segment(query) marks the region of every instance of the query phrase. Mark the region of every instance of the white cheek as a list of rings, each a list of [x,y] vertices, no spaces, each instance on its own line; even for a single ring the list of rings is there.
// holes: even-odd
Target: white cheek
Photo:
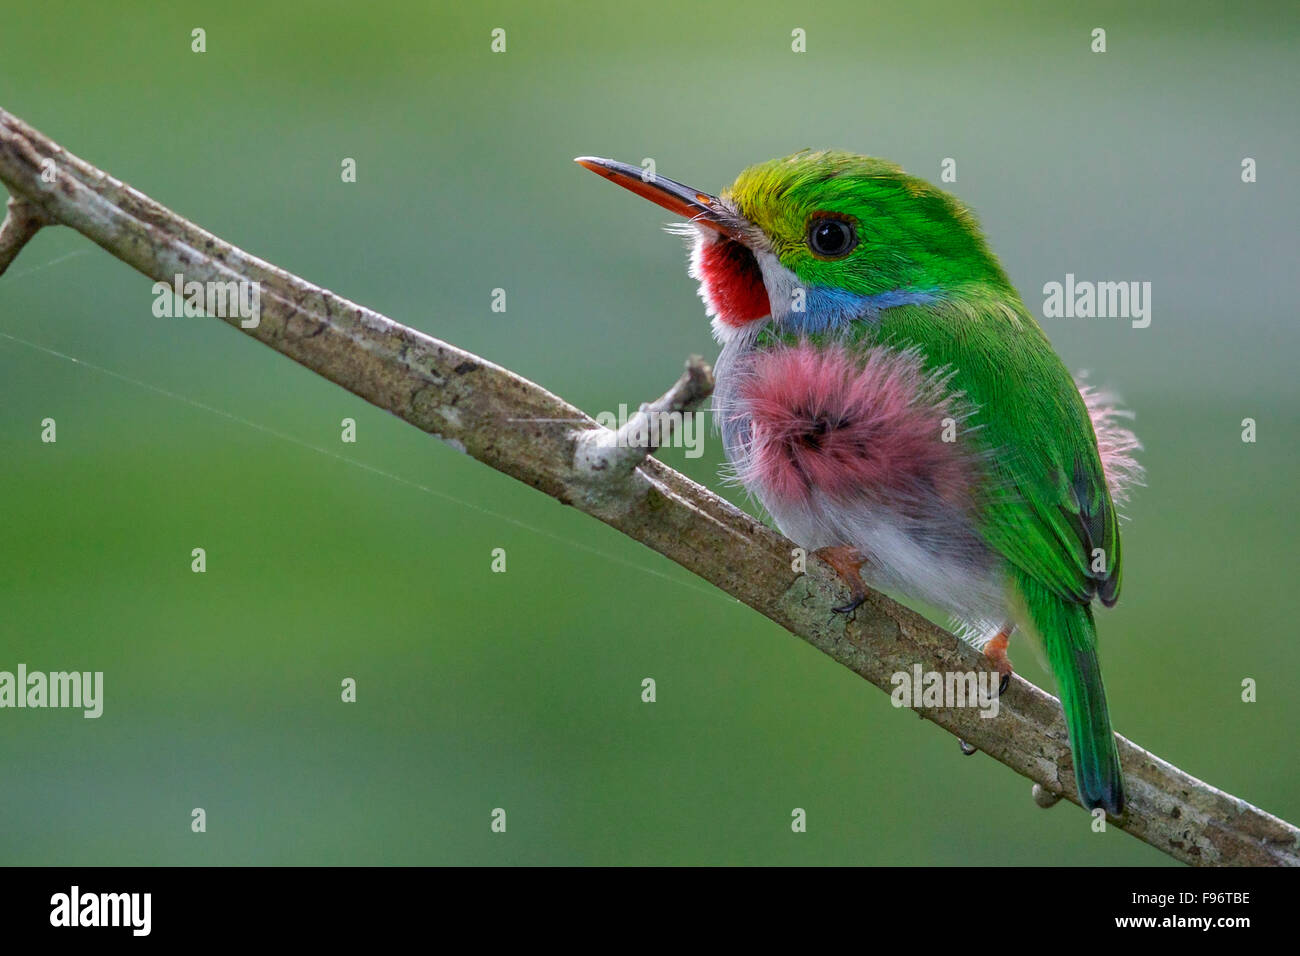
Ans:
[[[770,313],[773,320],[778,323],[788,318],[793,309],[796,290],[802,288],[797,276],[780,262],[776,255],[769,251],[760,251],[755,255],[762,273],[764,285],[768,294]]]

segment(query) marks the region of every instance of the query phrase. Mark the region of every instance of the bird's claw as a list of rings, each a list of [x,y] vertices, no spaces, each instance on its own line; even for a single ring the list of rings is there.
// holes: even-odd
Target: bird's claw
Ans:
[[[833,612],[841,614],[850,614],[863,604],[867,598],[866,588],[859,572],[865,561],[860,552],[850,546],[831,546],[816,550],[813,554],[831,567],[850,589],[850,602],[833,608]]]
[[[866,594],[861,595],[855,595],[848,603],[838,606],[832,608],[832,612],[840,614],[851,614],[866,601]]]
[[[1013,628],[1009,625],[1004,627],[985,645],[984,654],[1000,674],[998,689],[999,697],[1007,691],[1013,671],[1012,665],[1007,655],[1010,634]]]

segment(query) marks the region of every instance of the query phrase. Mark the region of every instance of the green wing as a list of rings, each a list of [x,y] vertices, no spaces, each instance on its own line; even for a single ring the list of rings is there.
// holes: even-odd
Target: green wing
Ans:
[[[1124,811],[1124,786],[1097,657],[1091,601],[1095,595],[1108,605],[1117,601],[1121,579],[1121,557],[1117,519],[1104,476],[1091,420],[1075,383],[1041,331],[1011,292],[962,305],[950,304],[939,317],[913,309],[890,309],[873,335],[922,348],[932,368],[948,367],[954,387],[964,391],[974,410],[967,423],[989,460],[983,532],[989,544],[1006,558],[1030,622],[1042,638],[1058,686],[1072,749],[1076,782],[1082,802],[1089,808],[1104,807],[1116,817]]]
[[[1086,605],[1096,595],[1108,606],[1119,598],[1122,565],[1117,516],[1107,488],[1091,421],[1077,386],[1035,321],[1016,303],[991,297],[947,306],[937,319],[935,310],[907,307],[887,310],[871,338],[921,348],[930,367],[951,369],[953,387],[962,390],[976,410],[967,424],[990,457],[984,533],[990,545],[1016,567],[1058,595]]]

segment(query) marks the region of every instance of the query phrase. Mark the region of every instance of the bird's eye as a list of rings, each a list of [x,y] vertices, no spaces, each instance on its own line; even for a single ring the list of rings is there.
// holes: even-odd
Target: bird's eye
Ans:
[[[843,258],[856,247],[858,240],[855,228],[852,223],[836,218],[816,218],[809,224],[808,243],[813,252],[818,256],[829,259]]]

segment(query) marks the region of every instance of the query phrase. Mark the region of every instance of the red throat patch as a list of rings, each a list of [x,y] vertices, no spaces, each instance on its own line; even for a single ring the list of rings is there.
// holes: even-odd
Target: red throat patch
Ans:
[[[751,251],[740,242],[725,238],[710,238],[697,239],[700,244],[696,269],[702,293],[712,313],[725,325],[739,327],[768,315],[770,310],[767,292],[763,282],[761,269]]]

